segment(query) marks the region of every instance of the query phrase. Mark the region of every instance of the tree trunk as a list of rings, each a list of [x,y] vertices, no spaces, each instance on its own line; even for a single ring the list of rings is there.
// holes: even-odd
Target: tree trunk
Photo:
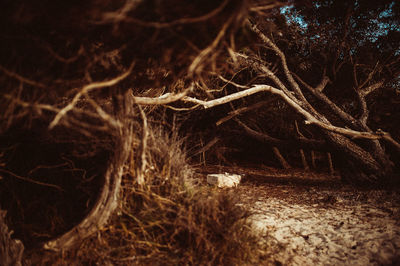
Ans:
[[[104,182],[100,195],[95,204],[89,213],[79,224],[63,235],[57,238],[44,243],[43,247],[48,250],[59,251],[66,250],[77,245],[81,240],[93,234],[100,228],[105,225],[112,213],[114,212],[118,205],[121,182],[124,167],[129,154],[132,148],[133,139],[132,126],[132,119],[128,118],[131,113],[134,105],[133,98],[127,93],[124,98],[122,104],[123,107],[117,116],[122,125],[118,133],[116,131],[115,140],[115,152],[112,159],[110,160],[108,168],[105,174]]]
[[[342,178],[345,180],[359,181],[366,180],[373,182],[380,182],[384,180],[390,180],[393,173],[393,164],[388,163],[384,165],[378,162],[378,160],[374,158],[376,155],[362,148],[346,137],[332,132],[324,132],[326,137],[331,144],[338,155],[337,158],[341,158],[339,162],[342,173]],[[380,161],[386,161],[386,158],[380,158]],[[387,166],[391,164],[391,168]]]

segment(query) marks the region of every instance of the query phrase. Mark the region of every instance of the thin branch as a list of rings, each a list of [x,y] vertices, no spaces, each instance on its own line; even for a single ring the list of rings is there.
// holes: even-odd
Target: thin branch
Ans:
[[[312,108],[304,96],[299,86],[292,76],[291,72],[288,67],[286,57],[282,51],[265,35],[260,31],[256,25],[251,25],[250,21],[247,21],[247,26],[260,37],[260,39],[272,49],[279,57],[281,61],[284,73],[291,86],[295,93],[300,99],[305,104],[310,108]]]
[[[320,88],[324,87],[327,83],[329,79],[325,75],[322,79],[319,85],[315,88],[314,88],[301,79],[299,76],[294,73],[293,74],[298,81],[306,88],[317,98],[326,104],[325,106],[326,106],[331,109],[331,111],[339,117],[350,126],[354,126],[357,128],[355,129],[369,130],[363,127],[357,119],[347,113],[337,105],[328,98],[325,94],[320,91],[322,91]]]
[[[84,52],[84,48],[82,44],[79,49],[75,55],[69,58],[66,58],[56,53],[49,43],[42,42],[43,47],[49,52],[50,56],[51,55],[57,60],[63,63],[68,64],[72,63],[78,60],[80,56],[82,56]]]
[[[377,72],[379,64],[379,62],[378,60],[374,67],[372,71],[368,74],[368,76],[362,84],[357,87],[357,88],[361,88],[363,87],[372,80],[374,74]]]
[[[23,83],[28,84],[32,86],[43,88],[47,87],[43,84],[38,82],[24,77],[18,74],[7,69],[1,65],[0,66],[0,71],[4,72],[6,75],[19,81]]]
[[[129,76],[133,68],[134,64],[133,62],[126,72],[119,76],[111,80],[101,82],[97,82],[91,83],[85,86],[77,93],[69,104],[60,110],[51,123],[50,122],[49,129],[50,129],[54,128],[59,122],[67,113],[73,109],[83,95],[84,95],[95,89],[97,89],[114,86],[114,85],[118,83],[122,80]]]
[[[202,15],[198,17],[182,18],[172,21],[168,22],[146,21],[126,16],[126,10],[129,11],[133,9],[134,5],[128,7],[124,6],[119,12],[111,12],[104,15],[102,20],[97,23],[102,24],[112,22],[116,22],[123,21],[127,23],[133,23],[145,27],[156,28],[160,29],[163,28],[167,28],[178,25],[198,23],[209,19],[215,16],[221,12],[225,8],[229,1],[230,0],[224,0],[219,6],[210,12],[206,14]],[[140,3],[143,0],[132,0],[129,2],[136,2]]]
[[[220,140],[218,137],[215,137],[204,146],[200,149],[196,151],[192,154],[189,156],[191,157],[204,153],[207,151],[213,146]]]
[[[361,89],[358,90],[358,91],[362,97],[365,97],[377,89],[381,87],[382,87],[382,86],[384,82],[383,80],[380,81],[371,85],[365,88]]]
[[[196,72],[202,71],[199,67],[204,60],[213,52],[220,42],[225,35],[228,27],[231,23],[233,19],[232,15],[224,24],[223,26],[214,40],[210,45],[200,52],[200,53],[192,62],[188,69],[188,71],[189,75],[193,75]]]
[[[229,80],[228,80],[222,76],[220,75],[218,75],[218,78],[225,82],[227,83],[225,84],[230,84],[233,85],[238,88],[246,89],[249,87],[247,86],[238,84],[232,81],[234,77],[234,76]],[[225,87],[227,85],[224,85],[224,86]]]
[[[55,107],[51,105],[45,104],[27,102],[23,101],[18,98],[14,98],[13,96],[8,94],[4,94],[3,97],[12,101],[20,106],[24,108],[30,108],[34,110],[39,114],[41,114],[43,110],[48,111],[54,113],[59,113],[61,109]],[[100,131],[107,131],[109,128],[105,126],[98,126],[82,122],[70,116],[68,118],[63,120],[63,124],[67,126],[74,125],[81,127],[79,131],[87,136],[93,136],[87,131],[83,128],[94,130],[93,129]],[[85,115],[96,119],[100,118],[95,113],[89,112],[75,107],[73,111],[79,115]]]
[[[100,117],[101,118],[110,125],[115,128],[119,128],[121,125],[121,123],[115,119],[103,110],[103,108],[102,108],[87,94],[86,93],[85,97],[89,103],[96,111]]]
[[[242,59],[255,70],[261,72],[261,74],[265,75],[270,79],[290,98],[294,101],[301,105],[301,104],[291,91],[290,92],[278,77],[277,77],[275,73],[266,66],[266,64],[261,64],[262,60],[258,58],[252,58],[246,55],[239,53],[237,53],[238,57]]]
[[[133,10],[140,4],[141,4],[143,0],[126,0],[125,4],[118,10],[114,12],[105,13],[103,16],[103,21],[101,22],[111,21],[116,25],[120,23],[121,21],[125,21],[128,17],[128,13]]]
[[[228,121],[234,117],[241,114],[252,110],[257,109],[272,102],[273,100],[274,99],[269,99],[269,100],[258,102],[257,103],[250,106],[246,106],[238,109],[234,109],[233,111],[230,111],[226,117],[222,118],[216,122],[217,127],[218,126]]]
[[[366,101],[366,96],[382,86],[383,85],[383,81],[379,81],[381,82],[376,83],[365,88],[357,91],[358,99],[360,104],[361,114],[359,120],[362,124],[366,126],[367,124],[368,119],[369,115],[369,112]]]
[[[279,161],[281,165],[284,169],[290,169],[291,167],[284,157],[283,156],[277,147],[272,147],[273,152],[275,156],[276,156]]]
[[[238,119],[234,119],[244,130],[246,134],[258,141],[272,146],[287,147],[291,148],[295,147],[304,148],[310,148],[320,150],[327,150],[327,146],[325,141],[323,140],[310,139],[302,137],[290,139],[291,140],[285,140],[279,139],[272,137],[265,133],[262,133],[251,128],[242,122]]]
[[[257,13],[261,11],[270,10],[274,8],[279,7],[285,6],[288,4],[286,3],[282,3],[278,2],[278,3],[262,5],[258,6],[250,7],[249,11],[253,12],[257,12]]]
[[[360,87],[359,86],[359,84],[357,76],[357,68],[358,64],[356,63],[351,62],[353,63],[353,81],[355,85],[356,88]],[[351,61],[353,61],[352,58],[351,54],[350,57]]]
[[[57,185],[51,184],[46,183],[31,179],[26,177],[20,176],[16,174],[4,169],[0,169],[0,172],[2,172],[6,174],[10,175],[18,179],[31,183],[42,186],[50,187],[56,189],[60,191],[64,191],[61,187]]]

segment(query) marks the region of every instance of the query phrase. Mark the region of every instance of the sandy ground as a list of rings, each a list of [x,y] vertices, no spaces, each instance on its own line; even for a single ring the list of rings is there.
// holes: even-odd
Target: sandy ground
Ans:
[[[251,208],[254,213],[251,217],[255,232],[263,237],[267,246],[272,250],[265,261],[265,265],[271,264],[280,265],[400,265],[400,189],[390,188],[356,188],[350,185],[343,185],[337,176],[331,176],[324,174],[315,174],[298,171],[275,172],[270,169],[260,170],[242,169],[229,169],[234,173],[245,174],[243,182],[236,188],[245,207]]]

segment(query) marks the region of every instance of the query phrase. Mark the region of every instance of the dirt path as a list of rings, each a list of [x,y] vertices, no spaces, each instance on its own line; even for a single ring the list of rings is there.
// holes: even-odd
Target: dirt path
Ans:
[[[270,169],[261,170],[241,169],[231,169],[231,172],[245,174],[243,182],[237,189],[245,206],[251,207],[254,212],[252,218],[254,227],[257,233],[262,235],[273,251],[273,255],[264,263],[268,265],[272,262],[277,265],[400,265],[400,189],[383,189],[365,188],[360,190],[348,185],[341,184],[338,177],[314,174],[307,174],[296,171],[276,172]]]

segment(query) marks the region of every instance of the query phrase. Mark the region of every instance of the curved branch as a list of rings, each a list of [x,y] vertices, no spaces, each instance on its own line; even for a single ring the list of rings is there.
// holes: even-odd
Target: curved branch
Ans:
[[[360,130],[365,130],[369,131],[369,129],[364,128],[362,124],[356,119],[352,116],[345,112],[338,106],[333,102],[323,93],[321,88],[322,88],[326,85],[329,80],[329,78],[325,76],[323,77],[321,83],[316,87],[318,88],[314,88],[301,79],[299,76],[294,73],[293,72],[294,77],[299,80],[300,83],[306,88],[318,99],[325,103],[328,108],[335,114],[350,126],[355,126],[355,129]]]
[[[286,57],[282,51],[264,34],[260,31],[256,25],[252,25],[250,21],[248,19],[247,24],[247,26],[260,37],[260,39],[272,49],[279,57],[281,61],[284,73],[292,88],[295,93],[300,99],[303,102],[310,108],[312,108],[304,96],[299,86],[292,76],[291,72],[288,67]]]
[[[137,0],[135,1],[128,1],[134,3],[130,4],[128,3],[117,12],[112,12],[108,13],[103,16],[103,20],[96,23],[101,24],[112,22],[118,22],[122,21],[136,24],[140,26],[160,29],[162,28],[166,28],[178,25],[198,23],[209,19],[215,16],[221,12],[225,8],[229,1],[230,0],[224,0],[219,6],[208,13],[197,17],[182,18],[172,21],[168,22],[146,21],[130,17],[127,17],[127,13],[135,8],[139,4],[143,1],[141,0]]]
[[[325,141],[321,140],[310,139],[303,137],[297,138],[293,140],[284,140],[275,138],[268,135],[264,133],[259,132],[251,128],[242,122],[238,119],[234,120],[245,130],[246,134],[263,143],[264,143],[281,147],[288,147],[292,148],[296,146],[300,148],[309,148],[319,150],[328,150]]]
[[[213,107],[220,105],[257,93],[265,91],[278,95],[297,112],[303,116],[306,120],[305,121],[306,124],[313,124],[323,129],[336,133],[350,137],[355,139],[357,138],[368,139],[373,140],[384,139],[396,147],[400,152],[400,144],[391,137],[389,133],[378,130],[377,132],[370,132],[358,131],[334,126],[328,122],[323,122],[319,120],[293,100],[282,91],[278,89],[268,85],[255,85],[248,89],[235,93],[216,99],[209,101],[205,101],[190,97],[186,97],[182,98],[183,101],[190,102],[203,106],[205,109]]]
[[[72,110],[81,98],[83,96],[95,89],[97,89],[114,86],[122,80],[129,76],[134,66],[133,62],[126,72],[119,76],[113,79],[106,81],[98,82],[94,82],[87,85],[82,88],[74,97],[70,103],[59,111],[51,123],[50,122],[49,129],[50,129],[54,128],[59,122],[68,112]]]

